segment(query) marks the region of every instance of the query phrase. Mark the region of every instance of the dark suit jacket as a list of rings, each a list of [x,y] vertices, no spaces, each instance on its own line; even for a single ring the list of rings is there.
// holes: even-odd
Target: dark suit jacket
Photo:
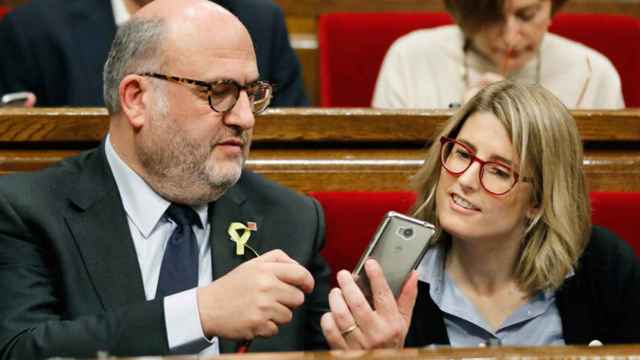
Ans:
[[[33,0],[8,14],[0,24],[0,94],[19,91],[33,91],[38,99],[37,106],[104,106],[102,86],[102,72],[116,29],[110,0]],[[219,0],[220,4],[235,14],[247,28],[254,42],[259,70],[262,79],[272,82],[276,90],[271,106],[302,106],[309,105],[304,93],[299,61],[290,45],[283,14],[280,8],[270,0]],[[224,31],[213,26],[211,31]]]
[[[575,275],[567,279],[556,294],[557,304],[562,323],[564,340],[567,344],[578,345],[586,345],[593,340],[600,340],[603,344],[628,343],[640,343],[640,261],[628,244],[606,229],[594,226],[589,244],[581,257],[575,270]],[[406,341],[407,346],[418,347],[434,344],[450,344],[442,313],[429,295],[429,283],[419,282],[418,296],[410,329]]]
[[[167,354],[168,348],[162,300],[146,301],[139,266],[119,193],[104,154],[104,148],[100,148],[69,159],[43,171],[0,177],[0,352],[0,359],[31,359],[55,356],[72,356],[95,357],[96,350],[105,350],[115,355]],[[313,274],[316,284],[313,293],[307,296],[304,305],[295,311],[293,320],[280,328],[279,334],[272,338],[255,340],[249,351],[278,351],[322,348],[326,346],[319,325],[319,318],[328,308],[327,300],[329,268],[319,255],[324,239],[324,218],[318,203],[245,170],[239,182],[209,208],[214,279],[221,277],[247,259],[235,255],[235,246],[226,233],[228,225],[235,221],[256,221],[258,230],[249,241],[260,254],[279,247],[307,268]],[[233,342],[221,338],[221,352],[234,351]]]

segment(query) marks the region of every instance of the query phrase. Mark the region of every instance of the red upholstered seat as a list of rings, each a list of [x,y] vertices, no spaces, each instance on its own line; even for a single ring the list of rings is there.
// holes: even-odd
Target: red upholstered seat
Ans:
[[[563,13],[554,17],[549,31],[589,46],[607,56],[620,74],[624,99],[627,107],[640,107],[640,21],[632,17],[619,15],[587,14],[571,14]]]
[[[319,20],[318,33],[320,56],[320,105],[326,107],[369,107],[378,73],[386,51],[395,39],[413,30],[451,24],[451,18],[445,13],[390,13],[332,13],[322,15]],[[585,44],[606,55],[612,62],[621,76],[624,99],[628,107],[640,107],[640,21],[629,16],[596,14],[558,14],[553,20],[550,31]]]
[[[450,16],[444,13],[387,12],[383,13],[330,13],[319,16],[318,37],[320,60],[320,107],[369,107],[378,73],[387,50],[395,40],[405,34],[417,29],[435,27],[450,24],[452,21]]]
[[[11,9],[11,8],[7,6],[4,6],[0,5],[0,21]]]
[[[326,228],[326,243],[323,254],[334,272],[341,269],[352,270],[386,212],[390,210],[406,213],[416,199],[412,192],[313,192],[309,194],[320,202],[325,212]],[[628,242],[640,256],[640,233],[637,229],[637,223],[640,218],[640,193],[599,192],[590,194],[593,212],[592,217],[593,223],[607,228]]]

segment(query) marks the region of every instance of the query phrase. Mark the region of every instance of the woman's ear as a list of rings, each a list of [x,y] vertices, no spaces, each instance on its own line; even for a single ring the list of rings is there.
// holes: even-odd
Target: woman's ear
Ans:
[[[127,120],[131,126],[135,131],[139,130],[144,125],[146,118],[146,104],[144,94],[150,90],[150,85],[142,76],[131,74],[124,77],[119,86],[119,96],[121,109]]]

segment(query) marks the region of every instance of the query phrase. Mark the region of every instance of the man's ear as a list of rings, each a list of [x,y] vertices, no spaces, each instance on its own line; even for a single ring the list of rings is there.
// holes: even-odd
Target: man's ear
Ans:
[[[137,75],[131,74],[124,77],[119,86],[119,96],[121,109],[127,120],[133,129],[136,131],[142,128],[146,119],[147,112],[146,111],[146,105],[144,94],[151,90],[148,82],[144,81],[144,77]]]

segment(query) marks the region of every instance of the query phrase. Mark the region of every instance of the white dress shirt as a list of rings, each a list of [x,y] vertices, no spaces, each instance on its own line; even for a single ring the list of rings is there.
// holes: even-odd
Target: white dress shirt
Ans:
[[[113,11],[115,23],[117,27],[118,27],[125,23],[130,17],[130,15],[123,0],[111,0],[111,3]]]
[[[154,300],[163,257],[167,242],[177,225],[164,214],[171,203],[159,195],[136,173],[120,158],[110,143],[110,135],[105,142],[106,157],[116,182],[128,222],[142,276],[146,299]],[[195,288],[164,297],[165,322],[169,347],[172,352],[189,353],[199,353],[205,355],[219,354],[219,345],[216,337],[210,340],[205,337],[200,321]],[[195,225],[192,227],[198,243],[199,255],[199,264],[198,286],[205,286],[212,281],[212,262],[209,235],[212,227],[208,220],[208,205],[194,208],[204,225],[202,229]]]
[[[533,295],[527,303],[514,310],[497,329],[493,329],[475,306],[447,273],[444,266],[446,254],[442,246],[437,246],[429,249],[423,258],[417,270],[419,274],[419,281],[428,283],[430,296],[434,303],[442,312],[446,330],[451,346],[456,347],[473,347],[497,340],[499,344],[506,346],[558,346],[565,345],[561,318],[553,290],[540,291]],[[572,269],[567,277],[575,275]]]

